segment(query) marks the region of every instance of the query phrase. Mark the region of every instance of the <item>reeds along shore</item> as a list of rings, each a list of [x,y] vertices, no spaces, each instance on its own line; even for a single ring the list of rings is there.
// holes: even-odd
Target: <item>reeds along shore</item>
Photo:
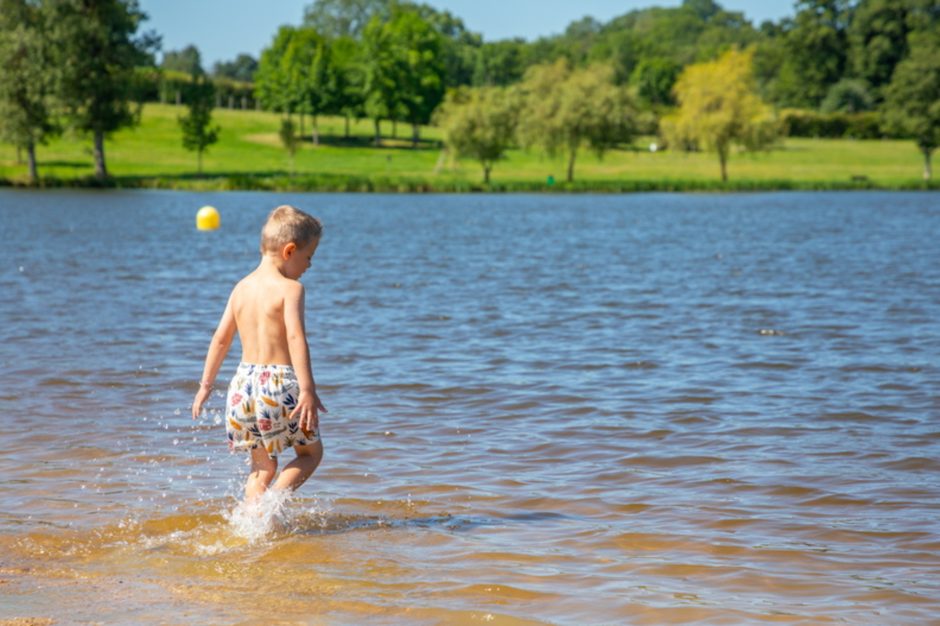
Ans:
[[[708,152],[648,151],[652,137],[607,153],[601,160],[585,148],[578,153],[573,182],[565,182],[566,159],[516,149],[493,167],[490,184],[484,184],[482,166],[471,160],[452,161],[441,148],[439,129],[424,126],[418,147],[411,146],[409,129],[400,124],[395,138],[391,122],[382,123],[383,145],[373,146],[374,128],[370,120],[352,121],[348,138],[343,118],[321,118],[318,122],[320,144],[312,143],[310,120],[306,123],[304,140],[292,162],[278,141],[279,114],[218,109],[213,115],[222,128],[220,139],[203,157],[203,174],[196,174],[196,156],[182,148],[177,119],[182,107],[152,104],[144,107],[140,126],[117,133],[105,144],[111,177],[103,182],[95,179],[89,139],[68,134],[37,149],[41,187],[101,187],[200,190],[237,190],[375,192],[635,192],[666,191],[869,190],[940,189],[940,180],[924,181],[922,156],[911,140],[788,139],[768,152],[732,154],[729,163],[729,181],[721,182],[717,156]],[[26,186],[26,165],[18,161],[16,148],[0,143],[0,185]]]

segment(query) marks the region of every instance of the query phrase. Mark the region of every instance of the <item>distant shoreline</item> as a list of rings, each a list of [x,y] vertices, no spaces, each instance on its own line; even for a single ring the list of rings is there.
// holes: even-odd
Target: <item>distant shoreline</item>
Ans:
[[[511,181],[487,184],[462,181],[436,182],[417,179],[392,179],[357,177],[299,176],[292,177],[242,175],[193,177],[185,179],[141,176],[120,176],[101,181],[91,178],[43,178],[38,185],[27,185],[21,180],[0,178],[0,187],[26,189],[150,189],[187,191],[261,191],[284,192],[365,193],[541,193],[549,194],[582,193],[715,192],[829,191],[940,191],[940,181],[883,184],[867,179],[839,181],[759,180],[731,180],[727,182],[703,180],[647,181],[640,180],[555,182],[552,186],[542,182]]]

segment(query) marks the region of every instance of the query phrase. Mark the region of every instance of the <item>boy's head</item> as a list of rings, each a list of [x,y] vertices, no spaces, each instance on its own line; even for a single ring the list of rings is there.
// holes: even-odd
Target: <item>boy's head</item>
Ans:
[[[322,223],[316,218],[290,205],[283,205],[274,209],[269,215],[262,229],[260,246],[261,254],[280,254],[288,244],[293,244],[298,248],[304,248],[321,237],[322,229]]]

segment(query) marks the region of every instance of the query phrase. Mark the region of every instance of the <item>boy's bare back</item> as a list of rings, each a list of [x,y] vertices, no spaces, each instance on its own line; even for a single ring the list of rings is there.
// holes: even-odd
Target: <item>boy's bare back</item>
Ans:
[[[242,347],[242,362],[261,364],[292,364],[288,340],[288,324],[303,334],[302,306],[304,295],[303,285],[296,280],[287,278],[278,272],[259,267],[239,282],[233,290],[230,299],[235,322]]]

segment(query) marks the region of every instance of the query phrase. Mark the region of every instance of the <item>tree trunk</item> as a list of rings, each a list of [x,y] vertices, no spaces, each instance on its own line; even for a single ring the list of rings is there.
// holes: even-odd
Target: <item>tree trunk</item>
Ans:
[[[37,166],[35,152],[35,145],[31,140],[27,145],[28,168],[29,174],[29,181],[31,185],[37,184],[38,180]]]
[[[932,173],[931,162],[931,154],[932,150],[925,148],[922,150],[924,157],[924,168],[923,177],[925,181],[930,181]]]
[[[182,91],[178,90],[176,92],[176,104],[178,107],[181,103],[181,92]]]
[[[567,182],[569,183],[573,182],[573,177],[574,169],[576,154],[576,149],[572,149],[570,152],[567,173]]]
[[[299,133],[301,140],[305,132],[305,116],[302,110],[299,115],[300,120],[299,129]]]
[[[95,177],[100,181],[106,179],[108,176],[105,159],[104,140],[104,132],[96,130],[93,135],[93,153],[95,165]]]
[[[349,114],[345,114],[345,138],[349,140],[350,134],[350,123]]]
[[[484,183],[489,185],[490,181],[490,177],[491,165],[484,165]]]
[[[318,117],[314,114],[312,117],[313,128],[312,135],[312,141],[315,146],[319,146]]]
[[[197,174],[201,175],[202,173],[202,150],[198,150],[200,151],[197,151]]]
[[[377,147],[381,146],[380,120],[377,118],[374,119],[375,137],[375,146]]]
[[[722,182],[727,182],[728,178],[727,173],[727,167],[728,151],[727,146],[723,146],[719,145],[717,148],[717,152],[719,157],[720,162],[721,178]]]
[[[420,126],[415,122],[412,126],[413,133],[412,134],[412,140],[413,148],[417,148],[419,142],[420,136]]]

